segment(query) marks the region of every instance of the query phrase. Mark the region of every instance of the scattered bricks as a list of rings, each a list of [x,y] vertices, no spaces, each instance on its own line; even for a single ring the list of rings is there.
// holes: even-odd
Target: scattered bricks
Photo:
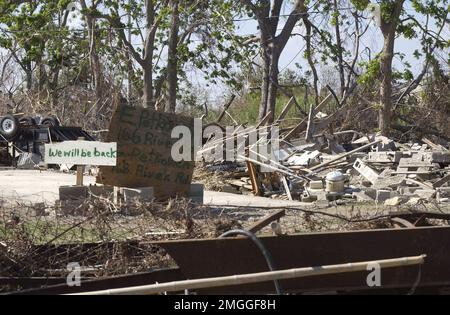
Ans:
[[[366,161],[369,163],[398,163],[402,157],[402,153],[398,151],[394,152],[388,152],[370,152],[368,153],[368,157]]]
[[[83,200],[87,198],[88,194],[88,192],[87,187],[83,186],[60,186],[59,189],[59,200],[63,201],[74,200]]]
[[[190,198],[192,202],[196,203],[203,204],[204,198],[204,185],[202,184],[191,184],[190,188],[190,192],[189,197]]]
[[[144,187],[140,188],[122,188],[120,189],[120,193],[123,198],[124,202],[127,204],[138,201],[143,202],[148,202],[153,200],[154,198],[154,191],[153,187]]]
[[[436,191],[435,190],[431,190],[417,189],[414,194],[423,199],[427,199],[428,200],[435,197],[436,193]]]
[[[352,167],[356,170],[369,181],[373,184],[377,184],[376,183],[379,177],[379,174],[371,168],[365,164],[363,163],[361,159],[357,159]]]
[[[309,184],[310,189],[314,189],[314,190],[318,189],[322,189],[324,188],[324,184],[323,181],[311,181]]]

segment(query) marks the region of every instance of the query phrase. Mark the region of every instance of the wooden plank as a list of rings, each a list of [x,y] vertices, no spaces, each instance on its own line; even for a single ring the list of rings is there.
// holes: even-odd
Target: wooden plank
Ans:
[[[307,128],[308,117],[305,118],[287,134],[284,138],[285,141],[287,141],[291,139],[296,134],[303,131]],[[324,106],[328,104],[329,101],[333,98],[332,94],[330,94],[316,107],[315,111],[320,111]]]
[[[285,216],[285,210],[280,210],[275,212],[264,217],[260,220],[251,225],[247,230],[253,233],[256,233],[268,225],[275,221],[277,221],[281,219],[281,218]]]
[[[379,140],[372,142],[354,150],[348,152],[337,157],[319,165],[315,166],[311,168],[309,168],[313,171],[320,169],[335,162],[353,154],[364,150],[365,149],[369,148],[374,145],[379,143],[383,141],[380,138]]]
[[[281,113],[275,122],[275,123],[279,123],[284,120],[284,119],[292,107],[295,103],[295,99],[296,98],[292,97],[290,99],[283,109]]]
[[[221,113],[218,118],[217,117],[216,123],[220,123],[220,122],[223,118],[227,112],[227,111],[232,104],[237,95],[233,94],[230,99],[224,107],[223,111]]]
[[[194,152],[192,152],[190,161],[176,162],[172,156],[172,146],[180,140],[171,138],[172,130],[178,126],[187,127],[193,136],[194,119],[138,107],[131,107],[122,105],[118,107],[112,119],[107,140],[117,142],[118,159],[116,167],[101,167],[97,182],[107,185],[133,188],[146,187],[154,187],[155,199],[164,199],[177,196],[185,196],[189,193],[194,167]],[[189,146],[192,151],[194,146]]]
[[[287,195],[290,201],[292,201],[293,200],[292,196],[287,180],[285,176],[282,176],[281,179]]]
[[[444,177],[433,184],[433,188],[438,188],[442,186],[448,182],[450,181],[450,174],[448,174],[445,176]]]
[[[447,149],[441,145],[436,144],[432,142],[432,141],[427,138],[424,137],[420,140],[426,144],[430,146],[432,149],[437,150],[444,151],[448,151],[448,149]]]
[[[267,121],[268,123],[270,116],[271,118],[272,111],[269,111],[265,117],[260,121],[256,127],[256,129],[258,129],[262,126],[266,125]]]
[[[257,171],[255,166],[252,162],[248,161],[246,161],[250,178],[251,180],[253,191],[256,197],[257,196],[261,196],[262,193],[260,189],[261,185],[261,184],[258,177]]]

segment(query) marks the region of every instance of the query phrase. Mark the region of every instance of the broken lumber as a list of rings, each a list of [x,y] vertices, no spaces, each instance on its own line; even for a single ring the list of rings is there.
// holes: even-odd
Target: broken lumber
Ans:
[[[444,177],[433,184],[433,188],[438,188],[442,186],[448,182],[450,181],[450,174],[449,174],[445,176]]]
[[[227,111],[233,102],[237,95],[233,94],[227,104],[225,105],[223,110],[219,116],[216,121],[217,124],[220,123],[220,122],[226,114],[227,112]]]
[[[310,168],[313,171],[315,171],[324,167],[337,161],[345,158],[353,154],[364,150],[371,147],[372,146],[381,142],[383,141],[380,139],[378,140],[365,145],[353,150],[339,156],[326,162]]]
[[[250,226],[247,230],[255,234],[256,233],[271,223],[275,221],[279,221],[279,220],[286,215],[285,210],[280,210],[272,214],[270,214],[264,217],[260,220]]]
[[[293,137],[296,133],[303,131],[306,129],[309,116],[305,118],[287,134],[284,138],[285,141],[287,141]],[[316,108],[315,110],[318,111],[322,109],[332,98],[332,94],[329,94]]]
[[[292,97],[290,99],[283,109],[281,113],[275,122],[275,123],[279,123],[282,122],[292,107],[295,103],[295,99],[296,98]]]

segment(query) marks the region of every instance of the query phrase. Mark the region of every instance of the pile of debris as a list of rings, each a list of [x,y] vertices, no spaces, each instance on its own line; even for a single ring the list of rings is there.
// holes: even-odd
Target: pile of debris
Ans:
[[[269,127],[264,120],[254,127],[238,126],[231,136],[210,137],[200,152],[203,157],[203,165],[197,168],[197,181],[206,182],[219,177],[223,184],[215,183],[206,188],[232,193],[249,194],[280,199],[298,200],[304,202],[327,201],[336,201],[340,203],[347,201],[370,202],[392,206],[403,204],[415,205],[422,201],[429,202],[446,203],[450,202],[450,154],[448,143],[437,144],[426,138],[422,138],[421,143],[400,143],[379,134],[365,134],[352,130],[346,130],[335,132],[325,129],[336,117],[324,114],[314,120],[303,119],[297,126],[282,131],[280,145],[273,149],[269,158],[257,153],[258,149],[249,141],[250,135],[263,129],[269,130],[263,136],[259,135],[258,142],[265,142],[269,148],[273,139],[268,136],[271,128],[278,127],[283,120],[283,114]],[[232,153],[226,143],[245,136],[245,151],[238,147]],[[215,158],[221,150],[226,157],[235,155],[237,162],[232,163],[225,159]],[[311,124],[316,135],[312,135],[310,128]],[[317,134],[321,129],[323,133]]]

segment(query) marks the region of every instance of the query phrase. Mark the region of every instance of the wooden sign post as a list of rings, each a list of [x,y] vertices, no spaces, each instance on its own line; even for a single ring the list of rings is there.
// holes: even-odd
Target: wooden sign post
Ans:
[[[77,165],[76,184],[78,186],[83,186],[83,174],[85,165],[92,165],[105,166],[103,165],[114,166],[117,164],[117,143],[108,143],[89,141],[84,141],[84,138],[81,138],[77,141],[68,141],[52,144],[45,144],[45,155],[44,159],[46,164],[70,164]]]
[[[76,185],[79,186],[83,186],[83,182],[84,170],[85,169],[84,165],[77,165],[76,181]],[[79,139],[78,137],[78,141],[84,141],[85,139],[84,137],[80,137]]]

